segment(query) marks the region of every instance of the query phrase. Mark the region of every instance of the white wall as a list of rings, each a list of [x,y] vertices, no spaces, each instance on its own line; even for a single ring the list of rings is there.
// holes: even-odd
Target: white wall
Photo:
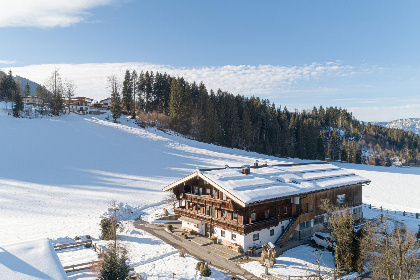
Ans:
[[[204,222],[199,222],[198,225],[184,221],[182,221],[182,227],[188,228],[193,230],[197,232],[202,235],[205,235],[205,227]]]
[[[260,247],[264,244],[270,242],[274,243],[282,233],[282,227],[283,225],[285,229],[289,223],[289,220],[283,220],[279,225],[265,229],[258,231],[253,232],[246,235],[245,234],[244,246],[244,250],[246,250],[250,247],[257,246],[255,247]],[[258,233],[259,235],[259,240],[254,241],[253,239],[253,235],[255,234]],[[270,230],[274,228],[274,235],[270,237]]]
[[[243,249],[244,241],[244,235],[242,235],[237,232],[225,229],[215,226],[214,229],[214,233],[212,234],[218,238],[218,242],[222,243],[222,240],[224,240],[241,245]],[[225,232],[225,237],[222,237],[221,235],[221,231],[224,230]],[[236,234],[236,240],[232,240],[232,234]]]
[[[270,242],[274,243],[282,232],[282,225],[285,229],[290,221],[284,219],[279,225],[258,231],[253,232],[245,235],[242,235],[234,231],[229,230],[219,227],[215,227],[214,235],[217,236],[219,242],[223,242],[221,241],[224,240],[241,245],[244,251],[253,246],[260,247],[264,244]],[[259,234],[259,240],[253,241],[253,235],[257,233]],[[236,234],[236,241],[231,239],[231,233]],[[274,235],[270,237],[270,230],[274,228]],[[221,230],[225,230],[225,237],[221,237]]]

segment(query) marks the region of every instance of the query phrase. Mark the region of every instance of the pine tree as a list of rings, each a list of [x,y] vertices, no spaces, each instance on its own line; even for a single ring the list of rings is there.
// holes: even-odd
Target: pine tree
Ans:
[[[125,251],[119,252],[113,248],[107,252],[104,256],[102,267],[100,273],[101,279],[106,280],[125,280],[129,276],[130,268],[127,263],[128,259],[127,255]]]
[[[13,106],[12,108],[13,116],[15,117],[19,117],[20,115],[20,111],[24,110],[23,109],[23,104],[22,97],[20,91],[20,90],[17,86],[16,89],[14,93],[12,95]]]
[[[136,108],[137,110],[136,101],[136,97],[138,89],[138,85],[137,87],[138,81],[138,76],[136,71],[134,70],[133,70],[131,75],[130,80],[132,88],[133,105],[132,106],[131,118],[134,119],[136,116]]]
[[[27,83],[25,86],[25,97],[31,96],[30,95],[30,85]]]
[[[121,100],[119,92],[119,84],[118,80],[116,76],[109,76],[108,79],[108,87],[110,88],[111,94],[111,106],[110,110],[112,114],[115,124],[117,120],[121,115],[122,106],[121,105]]]
[[[122,94],[122,99],[123,109],[125,109],[129,115],[131,115],[133,110],[133,92],[132,81],[131,76],[129,70],[126,70],[126,71],[123,83]]]

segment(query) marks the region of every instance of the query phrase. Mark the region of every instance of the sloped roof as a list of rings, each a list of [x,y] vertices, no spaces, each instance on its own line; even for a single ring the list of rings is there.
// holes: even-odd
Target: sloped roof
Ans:
[[[68,279],[66,274],[49,239],[43,239],[0,246],[0,271],[1,279],[31,280],[40,279],[46,279],[63,280]]]
[[[310,163],[308,164],[299,164],[279,165],[263,166],[256,168],[251,168],[250,174],[246,175],[241,173],[241,167],[197,170],[192,174],[164,188],[164,190],[169,190],[195,177],[200,177],[226,193],[243,206],[264,201],[285,197],[290,197],[295,195],[313,192],[356,184],[367,184],[371,181],[328,163]]]

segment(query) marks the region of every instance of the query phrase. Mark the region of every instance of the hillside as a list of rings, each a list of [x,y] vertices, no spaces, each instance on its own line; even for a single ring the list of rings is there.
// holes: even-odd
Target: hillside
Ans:
[[[411,118],[407,119],[400,119],[389,122],[379,122],[376,124],[381,125],[390,128],[400,129],[418,134],[419,136],[420,134],[420,118]]]
[[[14,76],[14,80],[20,85],[21,92],[24,93],[25,91],[25,86],[28,84],[30,87],[30,95],[35,96],[36,94],[36,90],[39,84],[28,79],[20,76]],[[0,71],[0,77],[4,76],[5,74],[4,72]]]
[[[208,144],[165,133],[154,128],[142,129],[130,120],[122,119],[118,125],[105,120],[106,115],[96,116],[81,116],[72,114],[54,118],[31,119],[13,118],[4,111],[5,103],[0,101],[0,126],[5,137],[0,137],[0,145],[4,147],[0,161],[0,217],[2,224],[0,231],[0,245],[8,243],[48,237],[58,242],[68,236],[91,234],[95,238],[99,237],[99,221],[108,208],[109,201],[113,199],[124,202],[132,218],[153,216],[166,207],[164,201],[168,195],[160,189],[193,171],[197,167],[221,167],[227,164],[233,166],[252,164],[255,160],[266,161],[270,164],[301,160],[285,159]],[[355,173],[371,180],[371,184],[364,187],[363,201],[379,207],[420,213],[420,194],[418,188],[420,184],[420,168],[379,167],[351,164],[339,164]],[[146,272],[149,279],[172,279],[170,273],[175,272],[179,278],[200,279],[194,272],[196,260],[192,258],[180,259],[176,249],[137,229],[126,223],[123,234],[124,242],[131,251],[132,264],[138,272]],[[212,279],[224,279],[224,274],[216,271]],[[419,220],[414,219],[413,226],[415,231]]]

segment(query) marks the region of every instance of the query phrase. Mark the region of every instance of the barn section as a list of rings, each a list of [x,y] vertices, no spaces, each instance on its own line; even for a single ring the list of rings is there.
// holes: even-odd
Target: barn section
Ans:
[[[178,201],[175,213],[181,216],[183,227],[194,230],[198,233],[208,237],[214,236],[224,245],[239,245],[244,250],[254,246],[258,247],[268,242],[276,243],[282,246],[290,237],[299,238],[307,236],[320,229],[324,220],[324,214],[318,206],[321,199],[327,198],[334,204],[349,208],[353,213],[356,220],[362,217],[361,209],[362,199],[362,185],[370,183],[370,181],[333,165],[323,162],[296,164],[260,165],[256,162],[253,166],[229,167],[210,169],[198,169],[193,173],[167,186],[163,190],[167,191],[172,190]]]

